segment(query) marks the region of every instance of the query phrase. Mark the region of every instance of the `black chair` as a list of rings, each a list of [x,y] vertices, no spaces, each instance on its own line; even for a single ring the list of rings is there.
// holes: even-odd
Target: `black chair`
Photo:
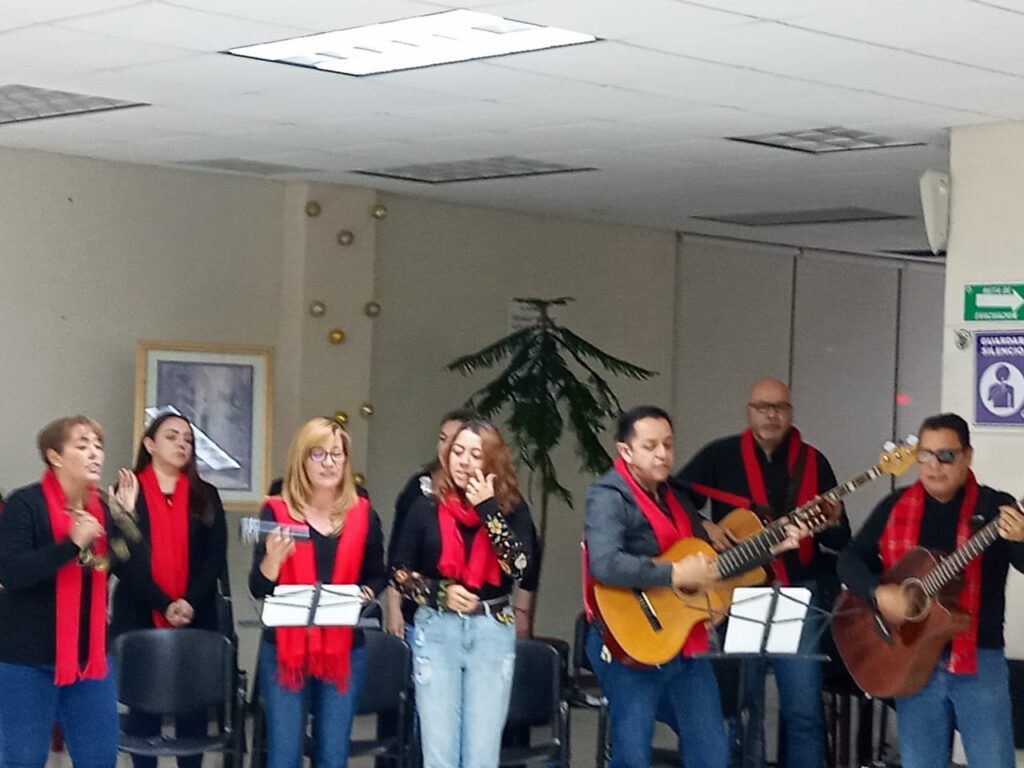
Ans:
[[[220,751],[240,765],[244,748],[241,723],[245,693],[244,687],[238,687],[235,664],[236,652],[232,641],[218,632],[194,629],[145,629],[125,633],[117,638],[114,648],[119,703],[134,710],[162,716],[175,716],[217,708],[226,713],[215,734],[197,738],[141,737],[120,733],[121,752],[143,756],[192,756]]]
[[[367,654],[367,675],[357,707],[356,716],[377,716],[377,734],[375,739],[355,740],[350,741],[349,758],[372,757],[377,761],[404,768],[410,764],[412,750],[414,713],[411,670],[412,656],[408,645],[400,638],[375,630],[364,631]],[[253,718],[253,731],[251,768],[262,768],[266,763],[266,715],[257,680],[254,685],[250,705]],[[311,736],[307,734],[304,749],[305,756],[313,758],[313,744]]]
[[[593,671],[585,651],[586,639],[589,628],[584,611],[580,612],[576,618],[569,676],[568,702],[571,710],[577,709],[596,711],[598,720],[595,768],[604,768],[610,758],[609,712],[608,703],[601,690],[600,685]],[[571,718],[568,726],[571,732]]]
[[[550,737],[542,743],[511,746],[502,749],[499,764],[503,766],[517,766],[536,762],[555,763],[563,768],[569,768],[568,708],[563,681],[563,663],[558,650],[544,641],[528,639],[516,639],[516,656],[509,709],[505,727],[517,733],[523,729],[545,726],[550,726]]]

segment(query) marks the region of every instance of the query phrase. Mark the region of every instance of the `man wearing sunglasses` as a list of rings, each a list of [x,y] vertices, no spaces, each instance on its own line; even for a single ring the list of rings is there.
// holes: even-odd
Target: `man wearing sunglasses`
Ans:
[[[754,382],[746,407],[747,431],[705,445],[675,477],[691,488],[688,494],[698,509],[710,498],[711,519],[703,523],[715,548],[722,551],[737,542],[719,522],[735,508],[750,508],[765,522],[777,519],[837,484],[831,465],[822,453],[804,441],[794,424],[790,387],[775,378]],[[789,768],[823,768],[826,759],[824,718],[821,699],[821,665],[817,660],[792,658],[771,661],[780,693],[780,712],[784,726],[784,760],[778,763]],[[775,579],[785,585],[810,587],[816,607],[828,607],[838,587],[834,554],[850,541],[850,525],[840,504],[822,501],[822,507],[835,524],[801,541],[799,549],[786,552],[773,561]],[[764,766],[763,705],[767,664],[751,660],[744,672],[744,698],[749,716],[740,751],[743,766]],[[800,648],[802,654],[817,653],[822,613],[809,613]]]
[[[912,696],[896,699],[900,751],[903,768],[946,768],[950,761],[954,727],[961,732],[969,765],[990,768],[1013,768],[1015,764],[1007,665],[1004,654],[1005,587],[1009,564],[1024,572],[1024,517],[1008,494],[978,484],[971,469],[972,455],[968,425],[959,415],[948,413],[929,417],[921,424],[917,456],[919,479],[913,486],[897,490],[880,502],[852,542],[839,556],[839,574],[846,585],[875,606],[890,625],[901,625],[912,610],[908,600],[897,584],[880,584],[880,572],[893,566],[913,545],[948,553],[962,546],[976,530],[998,516],[999,539],[965,567],[960,603],[972,616],[971,626],[953,640],[925,687]]]

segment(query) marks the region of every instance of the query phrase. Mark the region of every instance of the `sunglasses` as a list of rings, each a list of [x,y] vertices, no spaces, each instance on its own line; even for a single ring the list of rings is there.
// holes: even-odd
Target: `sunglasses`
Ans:
[[[917,463],[922,464],[928,463],[933,459],[944,465],[949,465],[954,463],[958,454],[962,452],[963,448],[956,448],[954,449],[944,449],[938,450],[918,449],[916,457]]]

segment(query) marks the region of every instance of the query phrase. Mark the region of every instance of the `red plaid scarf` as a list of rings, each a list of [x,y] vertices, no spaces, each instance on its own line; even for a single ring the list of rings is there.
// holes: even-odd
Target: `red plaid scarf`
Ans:
[[[879,542],[879,551],[884,569],[892,568],[906,553],[910,548],[918,544],[925,503],[925,489],[919,480],[900,495],[893,508]],[[976,654],[980,599],[981,558],[973,558],[965,568],[964,583],[959,595],[961,608],[970,613],[970,624],[968,628],[954,637],[947,669],[954,674],[975,674],[977,670]],[[975,509],[978,495],[978,485],[973,472],[969,472],[964,488],[964,496],[959,513],[957,532],[957,548],[962,547],[972,535],[970,521]]]
[[[798,429],[791,426],[787,458],[787,466],[790,477],[794,472],[802,450],[806,448],[806,458],[796,500],[797,507],[809,501],[818,493],[817,483],[818,479],[817,452],[810,446],[806,446]],[[756,452],[757,448],[753,432],[749,429],[742,433],[740,440],[741,454],[752,502],[762,508],[770,508],[766,486]],[[801,564],[806,565],[811,561],[814,551],[814,536],[807,536],[799,542],[798,555]],[[778,556],[772,563],[779,581],[785,586],[791,583],[783,558]]]
[[[278,677],[283,687],[292,691],[301,690],[307,675],[335,684],[339,691],[346,691],[349,685],[350,655],[354,631],[349,627],[281,627],[276,630]],[[368,499],[361,497],[348,509],[337,545],[331,584],[352,584],[357,582],[361,571],[370,517]],[[295,551],[282,565],[278,584],[315,584],[318,580],[314,546],[311,540],[295,540]],[[270,497],[265,502],[273,510],[275,521],[285,526],[295,525],[285,501],[279,497]]]
[[[616,471],[622,476],[630,490],[638,507],[653,530],[660,552],[663,553],[680,539],[693,537],[693,527],[689,517],[671,489],[666,489],[665,500],[672,517],[670,520],[647,493],[638,484],[622,458],[618,457],[614,464]],[[681,651],[687,657],[708,651],[708,639],[706,625],[698,624],[691,630]],[[585,571],[584,578],[589,575]]]

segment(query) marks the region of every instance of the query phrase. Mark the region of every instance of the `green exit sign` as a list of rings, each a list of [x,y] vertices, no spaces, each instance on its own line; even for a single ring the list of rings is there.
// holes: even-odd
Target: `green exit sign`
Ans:
[[[964,321],[1024,321],[1024,284],[969,284],[965,288]]]

